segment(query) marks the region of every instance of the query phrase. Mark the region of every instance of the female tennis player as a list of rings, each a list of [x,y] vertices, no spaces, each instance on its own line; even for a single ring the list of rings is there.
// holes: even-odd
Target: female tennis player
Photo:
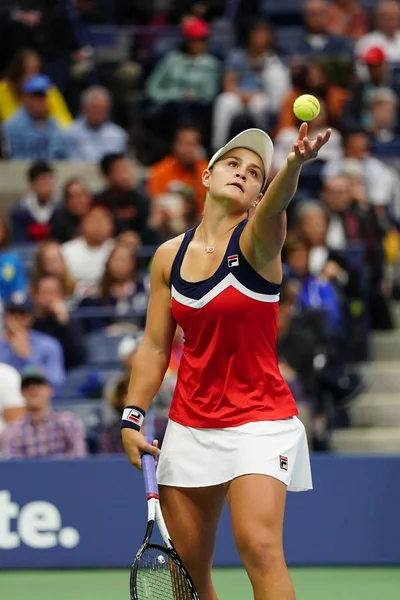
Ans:
[[[253,587],[255,600],[294,600],[295,595],[283,554],[282,535],[286,490],[300,491],[312,488],[309,457],[304,427],[297,417],[296,405],[279,371],[276,352],[278,301],[282,275],[281,252],[286,233],[286,209],[296,190],[302,165],[316,158],[321,147],[329,141],[330,129],[311,142],[307,137],[307,124],[303,123],[285,164],[265,191],[273,156],[273,145],[268,135],[261,130],[249,129],[239,134],[213,156],[203,174],[205,201],[203,218],[199,226],[160,246],[155,255],[151,273],[151,292],[145,333],[134,360],[126,408],[121,423],[123,441],[130,462],[140,469],[143,451],[158,455],[156,444],[150,446],[140,431],[146,412],[158,390],[169,363],[171,345],[177,324],[184,330],[184,348],[157,471],[162,511],[176,549],[191,576],[202,600],[218,600],[210,579],[216,531],[224,501],[228,502],[236,545]]]

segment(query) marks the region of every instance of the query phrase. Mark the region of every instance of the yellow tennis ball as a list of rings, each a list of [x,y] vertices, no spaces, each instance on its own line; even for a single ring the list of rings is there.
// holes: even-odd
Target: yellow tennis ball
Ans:
[[[299,120],[306,121],[310,121],[314,119],[320,112],[320,104],[317,98],[309,94],[305,94],[298,97],[295,101],[293,107],[294,113]]]

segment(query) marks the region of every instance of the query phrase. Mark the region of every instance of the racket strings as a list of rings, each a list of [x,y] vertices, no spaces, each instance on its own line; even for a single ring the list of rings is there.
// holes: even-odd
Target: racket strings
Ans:
[[[193,596],[189,585],[184,576],[174,561],[168,554],[163,552],[158,548],[148,547],[141,557],[138,566],[136,581],[136,590],[138,600],[192,600]]]

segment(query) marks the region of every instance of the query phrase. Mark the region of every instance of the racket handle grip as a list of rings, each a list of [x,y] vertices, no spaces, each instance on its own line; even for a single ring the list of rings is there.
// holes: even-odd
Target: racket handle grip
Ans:
[[[143,470],[144,480],[145,489],[147,497],[152,496],[158,497],[158,486],[156,476],[156,472],[154,460],[154,456],[147,453],[143,453],[142,458],[142,466]],[[148,438],[147,441],[152,444],[152,439]]]

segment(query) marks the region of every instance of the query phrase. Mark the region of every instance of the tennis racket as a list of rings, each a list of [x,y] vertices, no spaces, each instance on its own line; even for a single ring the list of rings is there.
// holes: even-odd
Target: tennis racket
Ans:
[[[130,587],[131,600],[199,600],[199,596],[189,575],[177,553],[172,543],[161,512],[154,460],[153,456],[149,454],[143,454],[142,461],[144,480],[148,509],[148,522],[143,542],[138,551],[131,568]],[[155,519],[166,547],[151,543],[151,537],[153,532]],[[149,443],[153,442],[149,439]]]

